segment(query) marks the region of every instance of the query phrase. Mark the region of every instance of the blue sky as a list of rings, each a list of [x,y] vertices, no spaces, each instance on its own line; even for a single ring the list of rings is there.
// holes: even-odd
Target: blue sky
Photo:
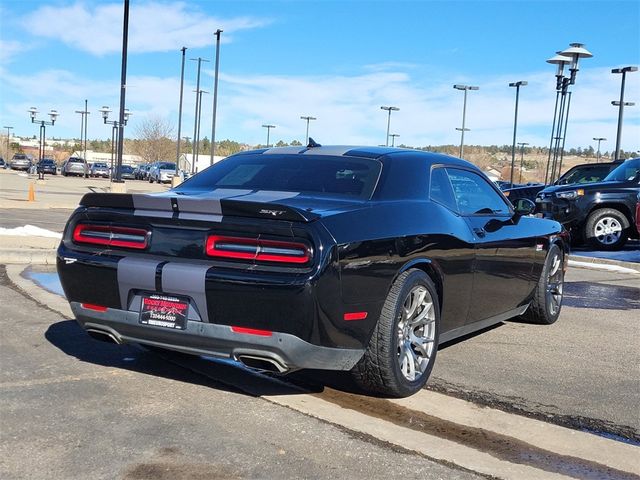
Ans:
[[[607,137],[602,150],[614,149],[618,110],[609,103],[619,97],[620,76],[610,74],[611,68],[640,64],[640,2],[635,1],[304,1],[174,1],[131,0],[127,105],[134,114],[125,134],[132,138],[140,121],[151,116],[167,118],[177,127],[181,46],[188,47],[187,58],[214,59],[214,30],[222,29],[217,137],[255,144],[266,141],[265,122],[277,125],[271,134],[272,141],[304,140],[305,126],[300,115],[316,116],[309,129],[316,140],[326,144],[381,144],[385,140],[386,116],[380,105],[396,105],[401,111],[393,113],[391,131],[400,135],[396,142],[416,146],[458,143],[462,109],[462,93],[451,88],[454,83],[478,85],[481,89],[468,95],[466,144],[511,144],[515,92],[507,83],[526,79],[530,84],[521,90],[518,140],[541,146],[548,144],[555,96],[554,67],[544,61],[573,42],[582,42],[595,56],[582,61],[574,89],[566,146],[593,146],[592,137]],[[97,109],[104,104],[117,111],[119,95],[122,1],[65,1],[0,0],[0,121],[19,135],[37,135],[37,127],[30,123],[27,109],[35,105],[43,113],[54,107],[62,115],[48,134],[64,137],[79,137],[80,116],[73,111],[82,109],[85,97],[90,101],[89,138],[109,138],[110,129],[102,123]],[[640,151],[640,71],[628,75],[625,99],[639,104],[626,109],[622,148]],[[195,63],[187,60],[182,136],[193,136]],[[212,95],[204,95],[201,137],[211,135]],[[213,62],[203,64],[202,88],[212,93]]]

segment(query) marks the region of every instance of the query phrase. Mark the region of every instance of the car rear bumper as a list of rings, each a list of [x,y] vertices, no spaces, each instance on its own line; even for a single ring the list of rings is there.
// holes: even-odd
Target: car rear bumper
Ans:
[[[208,355],[234,359],[248,363],[247,359],[271,364],[281,373],[304,368],[334,370],[350,370],[364,354],[363,349],[332,348],[311,344],[291,334],[272,332],[268,335],[236,332],[230,326],[196,321],[189,319],[184,330],[178,330],[147,325],[139,323],[139,311],[108,308],[104,311],[96,311],[85,307],[79,302],[70,302],[71,308],[79,324],[90,333],[105,335],[119,343],[137,343],[155,346],[197,355]]]

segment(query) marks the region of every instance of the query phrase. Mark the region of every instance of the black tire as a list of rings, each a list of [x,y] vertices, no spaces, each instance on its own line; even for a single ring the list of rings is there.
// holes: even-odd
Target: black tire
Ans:
[[[392,397],[404,397],[412,395],[423,388],[432,370],[436,356],[439,338],[440,308],[436,288],[427,274],[420,270],[411,269],[402,273],[393,284],[389,292],[365,353],[361,359],[351,371],[354,380],[359,387],[368,393],[379,394]],[[422,346],[429,345],[430,351],[426,358],[414,347],[405,343],[405,349],[400,345],[402,332],[403,312],[406,301],[411,301],[410,296],[417,290],[427,290],[432,305],[419,310],[420,304],[413,311],[424,313],[429,318],[422,327],[414,327],[415,329],[424,328],[423,335],[428,335],[431,339]],[[421,358],[424,362],[418,367],[424,370],[419,374],[415,371],[415,380],[410,380],[403,372],[403,349],[412,355],[413,359]],[[407,368],[411,359],[406,355]],[[409,322],[405,322],[405,327],[411,329]],[[414,369],[419,365],[412,363]]]
[[[563,294],[564,276],[564,269],[565,255],[559,246],[554,244],[550,248],[531,302],[527,310],[520,318],[529,323],[547,325],[553,324],[558,318],[561,310]]]
[[[629,222],[625,215],[616,209],[608,208],[602,208],[592,212],[589,216],[585,225],[584,231],[584,235],[593,248],[600,250],[618,250],[622,248],[627,241],[628,237]]]
[[[149,183],[153,183],[153,178],[151,177],[149,177]]]

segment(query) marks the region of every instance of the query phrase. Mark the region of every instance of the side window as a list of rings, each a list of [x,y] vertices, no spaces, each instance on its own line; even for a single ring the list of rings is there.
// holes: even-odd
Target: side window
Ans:
[[[452,168],[447,168],[446,171],[453,189],[453,194],[457,205],[457,209],[462,215],[485,214],[510,214],[510,207],[483,177],[475,173],[470,171]]]
[[[430,191],[430,199],[439,203],[456,212],[458,211],[449,178],[444,168],[435,168],[431,170]]]

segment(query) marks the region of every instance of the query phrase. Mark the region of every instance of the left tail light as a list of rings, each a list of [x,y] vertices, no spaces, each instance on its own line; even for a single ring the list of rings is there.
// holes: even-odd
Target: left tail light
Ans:
[[[88,244],[137,249],[143,249],[147,248],[150,235],[150,232],[144,229],[106,225],[79,224],[74,228],[73,235],[73,242],[81,244]]]
[[[230,237],[224,236],[212,235],[207,238],[206,247],[206,254],[211,257],[234,259],[254,260],[267,262],[282,263],[305,264],[309,262],[311,258],[311,250],[306,244],[299,242],[279,241],[238,237]]]

